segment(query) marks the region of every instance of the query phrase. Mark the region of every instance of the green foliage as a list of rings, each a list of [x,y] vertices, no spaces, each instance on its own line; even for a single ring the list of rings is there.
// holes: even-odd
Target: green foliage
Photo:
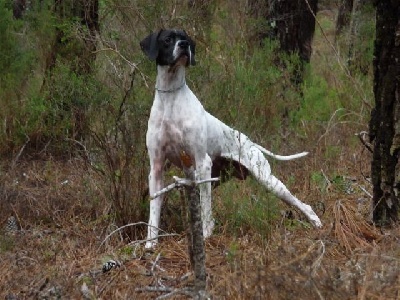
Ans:
[[[135,251],[134,247],[130,246],[132,245],[129,245],[125,246],[119,249],[119,255],[127,257],[132,257],[132,255],[133,255]]]
[[[325,122],[329,120],[333,112],[343,107],[343,105],[340,100],[338,93],[334,88],[330,87],[324,78],[314,74],[310,74],[310,76],[304,80],[303,87],[302,87],[304,95],[303,99],[301,101],[299,109],[291,112],[292,120],[294,126],[297,126],[301,120],[317,122]]]
[[[324,176],[321,172],[313,172],[311,175],[311,180],[315,186],[317,186],[321,191],[325,191],[327,184],[327,182]]]
[[[6,252],[10,251],[14,249],[14,246],[15,242],[13,237],[2,233],[0,233],[0,254],[4,252]]]
[[[90,75],[79,75],[68,66],[58,62],[46,80],[46,84],[40,94],[33,95],[26,100],[25,109],[21,112],[17,137],[23,140],[29,137],[34,144],[39,147],[50,140],[55,142],[51,146],[54,150],[61,151],[68,150],[72,143],[66,139],[75,139],[79,140],[88,135],[91,113],[96,114],[102,102],[107,100],[109,97],[107,92],[101,84]]]
[[[0,67],[1,71],[0,80],[0,95],[12,87],[17,80],[21,80],[22,73],[29,69],[29,64],[32,58],[29,52],[27,53],[18,38],[18,31],[21,30],[21,23],[13,19],[11,10],[5,5],[4,1],[0,1],[0,19],[2,20],[0,23]]]
[[[8,150],[7,147],[10,144],[18,144],[18,139],[15,141],[15,128],[19,128],[17,116],[23,107],[23,103],[20,98],[29,87],[26,83],[28,80],[35,57],[34,52],[27,41],[26,37],[23,33],[25,29],[20,21],[13,19],[11,9],[7,7],[4,1],[0,1],[0,71],[0,104],[2,108],[0,111],[0,118],[2,120],[0,135],[0,141],[3,146],[3,151]]]
[[[296,57],[285,57],[288,68],[284,68],[276,63],[278,56],[276,52],[277,44],[269,40],[265,40],[262,47],[255,47],[251,49],[241,44],[232,45],[230,48],[221,50],[225,57],[225,65],[213,63],[209,66],[211,77],[206,89],[200,96],[208,109],[225,122],[251,135],[255,128],[273,129],[277,128],[281,122],[280,118],[284,115],[286,110],[298,103],[297,97],[288,86],[292,85],[288,79],[291,68],[297,66]],[[192,70],[189,72],[202,72]]]
[[[217,217],[217,221],[223,224],[228,224],[228,231],[236,235],[246,234],[250,231],[257,233],[264,237],[268,236],[271,229],[270,226],[271,221],[275,219],[279,212],[276,198],[265,190],[266,189],[253,179],[248,179],[248,184],[234,180],[225,183],[219,187],[220,199],[216,209],[214,210]],[[248,186],[249,191],[245,194],[240,192],[239,184]]]
[[[350,42],[353,48],[349,48],[349,66],[353,73],[358,74],[356,73],[360,72],[364,74],[372,73],[372,63],[374,52],[375,30],[375,22],[371,21],[375,19],[375,9],[372,4],[362,4],[360,10],[357,14],[355,18],[356,34],[353,36],[351,36],[352,41]]]

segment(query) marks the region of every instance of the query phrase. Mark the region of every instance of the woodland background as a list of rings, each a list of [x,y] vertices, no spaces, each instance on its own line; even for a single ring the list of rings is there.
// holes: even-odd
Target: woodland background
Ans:
[[[213,191],[213,209],[217,223],[215,234],[206,241],[207,265],[207,289],[215,299],[399,299],[399,229],[395,227],[375,227],[371,225],[372,186],[370,176],[372,154],[367,139],[371,111],[374,106],[373,69],[375,30],[375,9],[371,1],[317,1],[291,1],[180,1],[48,0],[12,1],[0,0],[0,225],[0,296],[6,299],[151,299],[163,294],[136,290],[144,286],[180,287],[192,283],[184,275],[191,270],[185,241],[183,209],[180,192],[170,193],[163,209],[162,229],[176,235],[163,238],[155,254],[144,254],[140,240],[144,239],[148,212],[148,162],[145,143],[147,121],[154,93],[155,65],[142,54],[138,43],[150,32],[162,28],[184,28],[196,42],[196,66],[189,69],[186,81],[208,111],[275,153],[286,154],[309,150],[309,157],[289,162],[270,161],[274,173],[302,200],[313,206],[325,225],[322,230],[314,230],[298,212],[285,206],[253,180],[228,182]],[[120,261],[121,266],[103,274],[101,265],[111,259]],[[113,230],[127,224],[133,224],[110,236]],[[171,169],[167,175],[179,175],[179,170]]]

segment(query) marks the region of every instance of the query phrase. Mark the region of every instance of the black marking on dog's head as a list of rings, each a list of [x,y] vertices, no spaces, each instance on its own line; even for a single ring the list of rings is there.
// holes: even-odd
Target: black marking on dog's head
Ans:
[[[142,50],[151,60],[155,60],[158,65],[174,66],[180,64],[187,66],[196,64],[195,59],[195,42],[189,37],[185,31],[182,30],[166,29],[151,34],[141,41],[140,44]]]

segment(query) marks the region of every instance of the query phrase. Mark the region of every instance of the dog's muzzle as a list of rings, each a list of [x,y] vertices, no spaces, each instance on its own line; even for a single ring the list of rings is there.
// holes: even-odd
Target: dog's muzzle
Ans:
[[[174,54],[175,58],[174,65],[183,64],[181,65],[187,66],[190,64],[191,56],[191,51],[189,42],[186,40],[181,40],[177,42],[175,52]]]

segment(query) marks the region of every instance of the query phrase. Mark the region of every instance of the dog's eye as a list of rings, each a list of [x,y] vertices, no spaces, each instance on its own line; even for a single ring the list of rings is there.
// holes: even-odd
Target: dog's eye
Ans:
[[[170,44],[172,42],[172,38],[171,37],[167,37],[164,42],[166,43],[164,44]]]

